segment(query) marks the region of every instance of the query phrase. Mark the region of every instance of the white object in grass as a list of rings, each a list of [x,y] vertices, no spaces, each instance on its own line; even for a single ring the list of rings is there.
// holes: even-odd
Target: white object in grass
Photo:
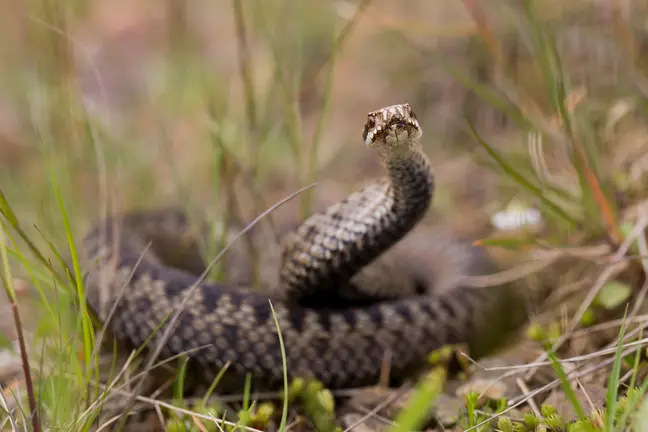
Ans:
[[[542,219],[541,213],[538,209],[526,207],[518,205],[512,205],[507,208],[495,214],[491,219],[491,223],[497,228],[501,230],[508,231],[515,230],[526,227],[535,227],[541,223]]]

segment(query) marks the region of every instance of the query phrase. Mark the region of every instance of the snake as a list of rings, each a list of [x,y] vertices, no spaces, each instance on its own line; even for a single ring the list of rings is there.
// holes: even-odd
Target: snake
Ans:
[[[477,346],[484,342],[484,330],[498,331],[519,324],[519,308],[510,298],[511,289],[502,292],[463,286],[463,276],[493,271],[493,264],[478,247],[419,230],[421,221],[431,207],[435,189],[435,179],[430,161],[423,150],[421,125],[410,104],[405,103],[385,107],[368,113],[362,136],[366,147],[376,153],[387,175],[361,187],[344,198],[312,214],[282,238],[279,264],[273,269],[275,286],[267,291],[229,281],[199,281],[197,275],[204,267],[195,255],[183,254],[182,236],[189,219],[178,213],[133,212],[104,217],[87,232],[80,248],[84,263],[84,282],[88,305],[94,310],[117,341],[130,347],[160,348],[159,360],[184,354],[189,358],[192,372],[207,383],[225,369],[224,382],[240,383],[249,375],[256,389],[280,389],[285,376],[314,378],[330,389],[375,385],[380,378],[386,361],[391,380],[403,379],[423,363],[428,353],[446,345],[464,343]],[[385,261],[394,256],[396,264],[387,269]],[[439,274],[428,278],[427,271],[436,267]],[[179,313],[173,327],[169,317]]]

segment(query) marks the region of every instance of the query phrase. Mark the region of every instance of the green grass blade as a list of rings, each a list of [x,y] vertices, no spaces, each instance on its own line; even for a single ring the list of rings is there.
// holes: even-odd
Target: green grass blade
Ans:
[[[56,180],[56,176],[54,170],[50,169],[50,177],[55,196],[62,218],[66,237],[68,244],[74,271],[74,278],[80,310],[80,318],[82,327],[83,339],[84,360],[86,364],[86,368],[90,369],[90,362],[92,358],[92,353],[94,345],[94,334],[88,314],[82,274],[71,226],[66,208]]]
[[[269,300],[270,305],[274,321],[277,329],[281,352],[282,358],[282,362],[284,385],[283,401],[282,414],[280,425],[278,429],[281,432],[285,432],[286,428],[288,412],[288,391],[289,389],[287,371],[287,363],[285,349],[284,345],[281,331],[279,323],[273,306],[271,301]]]
[[[408,403],[397,416],[394,422],[387,431],[390,432],[408,432],[418,430],[429,414],[430,404],[435,401],[438,396],[441,392],[446,378],[446,371],[441,367],[437,367],[428,373],[420,382],[410,398]]]
[[[564,370],[555,353],[554,353],[549,346],[547,350],[547,355],[556,374],[561,384],[561,387],[564,393],[579,419],[584,423],[586,428],[592,432],[594,432],[586,421],[584,421],[586,418],[585,412]]]
[[[577,227],[577,222],[567,213],[562,209],[551,201],[547,199],[541,188],[535,185],[528,180],[512,166],[506,160],[499,152],[482,139],[470,122],[467,123],[472,135],[477,141],[488,153],[495,161],[497,164],[509,177],[536,197],[553,213],[559,216],[573,227]]]
[[[620,330],[615,357],[612,369],[609,376],[606,397],[606,407],[607,413],[605,421],[605,431],[614,431],[614,423],[616,415],[616,411],[621,370],[622,359],[623,343],[625,332],[627,312],[627,307],[625,310]]]

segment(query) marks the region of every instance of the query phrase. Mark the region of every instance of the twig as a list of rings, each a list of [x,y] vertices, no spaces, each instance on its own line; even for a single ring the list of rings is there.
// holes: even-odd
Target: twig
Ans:
[[[20,350],[21,361],[25,378],[25,382],[31,413],[33,432],[40,432],[40,425],[38,413],[38,408],[36,402],[32,379],[24,336],[19,311],[15,299],[12,299],[11,306],[12,312],[17,333]]]
[[[0,256],[4,273],[0,275],[0,280],[3,284],[4,290],[11,303],[12,313],[19,343],[19,348],[29,404],[33,431],[38,432],[41,430],[38,413],[38,407],[37,407],[27,351],[19,311],[17,305],[17,299],[7,255],[5,240],[6,236],[3,228],[0,228]]]
[[[533,398],[533,396],[530,396],[528,400],[529,405],[536,416],[536,417],[541,418],[543,417],[538,407]],[[517,378],[516,383],[525,396],[529,394],[531,392],[530,391],[524,382],[521,378]]]
[[[600,408],[595,406],[590,396],[587,392],[581,381],[577,376],[575,380],[577,386],[575,390],[578,391],[579,386],[581,391],[582,390],[583,394],[589,405],[591,412],[597,413],[597,409]]]

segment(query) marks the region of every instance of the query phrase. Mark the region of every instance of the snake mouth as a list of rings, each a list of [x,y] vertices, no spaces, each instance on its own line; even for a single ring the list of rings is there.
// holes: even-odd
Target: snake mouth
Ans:
[[[394,105],[385,109],[369,113],[363,132],[363,138],[367,147],[372,147],[376,145],[378,141],[388,144],[394,144],[391,142],[401,143],[417,139],[421,137],[421,129],[416,116],[408,104],[401,104],[399,105]]]
[[[409,121],[398,120],[392,122],[383,129],[377,132],[374,136],[373,141],[375,142],[379,140],[392,144],[404,144],[409,141],[411,141],[420,137],[419,128],[417,124]]]
[[[419,128],[417,124],[412,121],[412,122],[400,120],[395,120],[385,125],[377,127],[365,133],[365,143],[369,148],[378,141],[386,141],[391,138],[398,139],[401,132],[404,131],[407,135],[406,141],[416,138],[418,135]]]

